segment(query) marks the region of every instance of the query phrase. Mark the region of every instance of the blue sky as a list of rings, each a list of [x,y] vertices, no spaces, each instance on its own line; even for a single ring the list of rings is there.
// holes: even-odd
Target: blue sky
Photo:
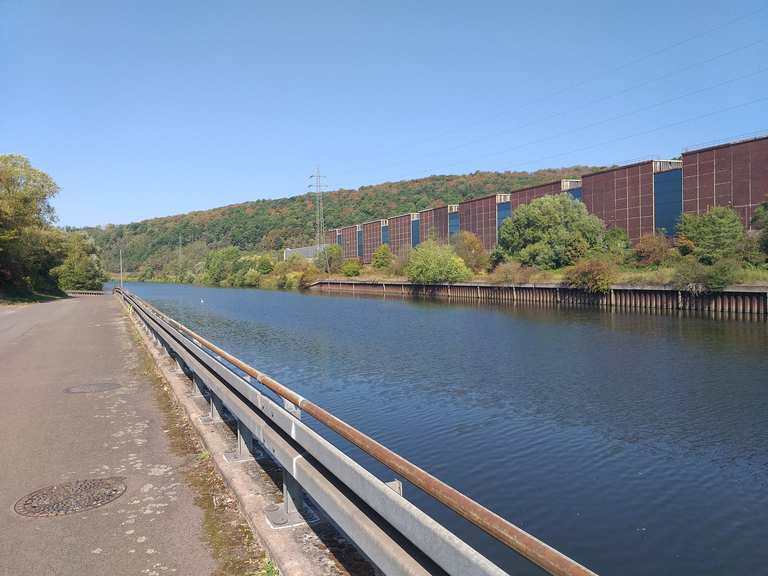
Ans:
[[[768,131],[768,9],[763,0],[726,2],[416,2],[137,2],[0,0],[0,153],[21,153],[55,178],[62,189],[55,203],[61,225],[120,223],[250,200],[304,194],[313,167],[319,165],[331,189],[425,176],[481,170],[527,170],[575,164],[607,164],[678,155],[683,148]]]

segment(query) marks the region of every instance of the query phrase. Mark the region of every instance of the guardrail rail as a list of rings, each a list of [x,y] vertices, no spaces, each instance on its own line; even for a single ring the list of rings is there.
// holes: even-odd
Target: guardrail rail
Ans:
[[[130,292],[115,288],[132,315],[155,341],[171,356],[209,403],[212,419],[234,418],[238,433],[238,448],[253,451],[262,449],[282,468],[284,502],[264,509],[273,526],[283,526],[303,520],[306,495],[327,518],[348,537],[369,560],[386,575],[505,575],[504,571],[402,496],[399,481],[388,483],[379,479],[302,421],[300,413],[305,412],[488,534],[551,574],[559,576],[596,576],[593,572],[446,484],[317,405],[225,351]],[[282,406],[257,388],[258,383],[282,399]]]

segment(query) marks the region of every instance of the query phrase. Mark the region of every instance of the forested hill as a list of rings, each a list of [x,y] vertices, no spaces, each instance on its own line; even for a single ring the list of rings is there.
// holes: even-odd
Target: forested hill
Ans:
[[[182,244],[182,260],[199,260],[209,249],[232,245],[248,250],[279,250],[285,247],[308,245],[314,237],[314,201],[311,194],[280,199],[252,201],[208,210],[147,220],[125,225],[110,225],[85,229],[96,241],[108,270],[119,270],[119,246],[123,247],[124,269],[129,272],[135,272],[146,266],[161,268],[178,257],[179,237]],[[332,228],[412,212],[496,193],[509,193],[518,189],[563,178],[576,177],[599,169],[598,167],[574,166],[533,172],[476,172],[468,175],[448,176],[432,176],[427,178],[365,186],[355,190],[339,190],[327,193],[324,198],[326,228]]]

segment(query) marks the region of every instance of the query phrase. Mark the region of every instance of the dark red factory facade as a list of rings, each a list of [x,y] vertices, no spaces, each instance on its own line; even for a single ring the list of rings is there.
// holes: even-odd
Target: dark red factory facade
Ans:
[[[636,241],[642,236],[654,234],[656,229],[654,210],[654,174],[668,169],[679,169],[680,161],[663,161],[651,160],[582,176],[582,199],[589,212],[599,217],[610,228],[617,227],[625,230],[632,242]]]
[[[375,221],[362,224],[363,239],[362,262],[366,264],[370,263],[372,259],[372,255],[381,244],[382,236],[382,220],[377,220]]]
[[[683,153],[683,211],[687,213],[703,214],[712,206],[731,206],[738,212],[744,224],[749,226],[755,208],[761,203],[768,200],[768,136],[743,142],[727,144]]]
[[[412,247],[411,240],[411,214],[404,214],[406,215],[397,216],[388,220],[389,224],[389,232],[390,240],[389,245],[392,252],[396,257],[405,257]]]
[[[616,227],[626,230],[631,241],[662,231],[671,236],[681,213],[704,214],[711,206],[732,206],[748,227],[756,207],[768,199],[768,136],[683,153],[682,160],[650,160],[585,175],[580,179],[562,180],[517,190],[507,194],[493,195],[461,202],[458,206],[434,208],[390,218],[387,229],[383,220],[362,224],[359,248],[356,225],[340,229],[344,258],[362,258],[363,262],[369,263],[376,248],[387,238],[392,252],[397,256],[404,257],[415,244],[433,238],[439,242],[448,242],[449,236],[461,230],[471,232],[478,236],[487,251],[496,247],[498,225],[520,206],[541,197],[567,192],[584,203],[588,211],[602,220],[608,228]],[[337,230],[330,230],[327,236],[328,243],[337,243]]]
[[[536,199],[544,196],[560,194],[562,191],[562,181],[559,180],[554,182],[549,183],[516,190],[511,193],[511,200],[512,210],[521,205],[526,204]]]
[[[468,231],[474,233],[480,239],[485,250],[491,250],[495,247],[497,239],[496,212],[496,202],[497,195],[479,198],[459,203],[460,225],[462,231]]]
[[[349,226],[340,229],[341,235],[342,256],[346,259],[357,258],[357,229],[355,225]]]
[[[448,229],[448,206],[435,208],[424,210],[419,213],[420,217],[420,238],[421,242],[432,239],[440,243],[447,243],[449,234]]]

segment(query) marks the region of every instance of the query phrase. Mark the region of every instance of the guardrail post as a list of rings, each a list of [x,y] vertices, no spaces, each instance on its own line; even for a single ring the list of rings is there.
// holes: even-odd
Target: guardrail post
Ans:
[[[201,417],[201,420],[206,423],[220,423],[230,419],[227,413],[223,403],[217,395],[210,391],[209,392],[209,415]]]
[[[237,421],[237,443],[234,451],[225,453],[224,457],[228,462],[237,463],[255,460],[258,455],[260,457],[264,455],[256,448],[253,435],[247,427],[242,422]]]
[[[284,469],[282,469],[283,491],[283,502],[278,504],[273,504],[266,506],[264,510],[267,519],[273,528],[282,528],[296,526],[304,523],[305,521],[301,514],[305,507],[304,502],[304,493],[300,486],[293,476]]]
[[[205,398],[206,396],[207,388],[201,378],[197,374],[193,372],[192,375],[192,380],[190,393],[190,397],[195,398]]]

